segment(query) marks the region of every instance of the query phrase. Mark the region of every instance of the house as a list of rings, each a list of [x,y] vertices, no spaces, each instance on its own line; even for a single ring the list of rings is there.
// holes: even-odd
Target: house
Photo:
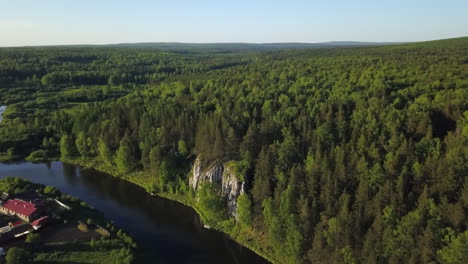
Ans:
[[[42,226],[48,222],[49,218],[48,216],[43,216],[45,217],[42,217],[32,222],[31,225],[35,230],[37,230],[42,227]]]
[[[29,222],[35,218],[40,212],[40,210],[34,204],[18,199],[12,199],[7,201],[0,206],[0,213],[6,214],[9,215],[15,215],[21,219],[27,222]]]

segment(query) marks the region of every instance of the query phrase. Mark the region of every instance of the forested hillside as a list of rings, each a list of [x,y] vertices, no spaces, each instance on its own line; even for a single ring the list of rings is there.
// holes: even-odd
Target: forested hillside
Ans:
[[[147,47],[76,47],[0,49],[0,105],[8,105],[4,120],[0,125],[0,151],[5,159],[24,156],[41,159],[60,156],[65,159],[97,160],[122,175],[131,174],[151,182],[148,190],[193,199],[212,223],[220,223],[220,229],[229,233],[244,234],[262,252],[278,263],[463,263],[468,257],[468,37],[449,40],[378,47],[355,47],[299,49],[271,51],[214,52],[200,51],[184,54]],[[207,165],[216,162],[230,162],[245,185],[245,194],[239,196],[236,223],[220,210],[224,205],[218,189],[207,183],[197,194],[188,187],[191,167],[197,156]]]

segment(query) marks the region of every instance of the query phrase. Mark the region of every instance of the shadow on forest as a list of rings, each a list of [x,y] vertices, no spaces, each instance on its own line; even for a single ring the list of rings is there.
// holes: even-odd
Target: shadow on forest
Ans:
[[[448,132],[452,131],[456,129],[456,122],[450,118],[446,116],[442,111],[436,110],[431,113],[431,119],[433,130],[433,136],[442,139],[448,134]]]

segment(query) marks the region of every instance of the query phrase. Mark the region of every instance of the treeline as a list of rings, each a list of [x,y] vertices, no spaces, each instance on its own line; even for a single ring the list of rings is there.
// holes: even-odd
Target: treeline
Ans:
[[[149,47],[134,48],[105,46],[97,47],[64,46],[60,47],[6,48],[0,49],[0,103],[8,106],[7,112],[3,115],[7,118],[0,129],[0,160],[7,160],[17,158],[33,151],[53,135],[50,130],[45,131],[45,123],[51,118],[51,113],[61,109],[69,109],[77,105],[118,98],[127,94],[134,89],[146,87],[150,84],[158,83],[162,80],[185,74],[199,73],[249,63],[256,55],[237,54],[218,54],[214,51],[204,51],[189,55],[178,54]],[[36,160],[47,157],[41,154]],[[52,151],[53,156],[57,151]]]
[[[180,193],[191,193],[187,189],[189,168],[195,157],[201,155],[207,163],[219,160],[235,162],[237,171],[247,182],[247,194],[239,197],[239,220],[244,231],[256,233],[268,252],[283,263],[462,263],[467,259],[468,167],[468,38],[445,41],[382,47],[342,49],[319,49],[256,53],[256,59],[248,64],[196,74],[178,75],[156,84],[146,81],[147,85],[119,99],[77,106],[72,110],[55,112],[39,121],[48,135],[47,141],[64,156],[96,158],[123,173],[143,171],[157,177],[159,191],[171,190]],[[219,210],[219,204],[213,199],[206,201],[205,210]],[[207,186],[202,191],[211,199],[210,191]],[[213,218],[226,218],[212,211]]]
[[[224,68],[247,63],[253,59],[249,56],[234,54],[218,54],[206,51],[201,53],[185,55],[149,48],[137,48],[133,49],[122,47],[72,47],[47,47],[25,48],[4,48],[0,50],[0,88],[9,88],[21,85],[40,83],[45,87],[54,88],[65,85],[100,85],[107,84],[111,85],[138,84],[157,82],[166,77],[179,74],[187,74],[205,72],[210,70]]]

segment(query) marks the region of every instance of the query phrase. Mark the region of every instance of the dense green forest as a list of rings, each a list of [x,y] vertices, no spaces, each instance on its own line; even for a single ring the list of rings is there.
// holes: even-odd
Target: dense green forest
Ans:
[[[120,173],[152,178],[151,191],[190,197],[197,200],[205,214],[212,222],[231,223],[228,228],[250,235],[261,251],[277,263],[464,263],[468,256],[468,38],[376,47],[331,47],[265,50],[189,49],[180,51],[150,46],[54,47],[0,49],[0,105],[8,105],[0,128],[0,157],[4,160],[27,157],[32,160],[54,158],[96,160]],[[247,186],[246,193],[238,198],[238,218],[235,224],[220,209],[223,204],[215,189],[207,184],[195,195],[188,187],[190,169],[195,158],[201,156],[208,165],[214,161],[231,161]]]

